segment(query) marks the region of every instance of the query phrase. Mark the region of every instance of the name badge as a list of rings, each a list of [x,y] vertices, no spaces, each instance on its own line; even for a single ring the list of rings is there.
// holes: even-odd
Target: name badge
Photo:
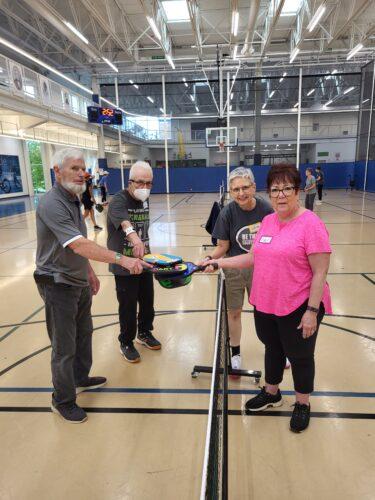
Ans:
[[[262,236],[260,239],[260,243],[264,243],[267,244],[271,243],[272,239],[272,237],[270,236]]]

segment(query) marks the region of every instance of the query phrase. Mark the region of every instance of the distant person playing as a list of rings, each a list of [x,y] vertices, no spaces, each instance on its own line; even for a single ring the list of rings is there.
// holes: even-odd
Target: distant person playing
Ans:
[[[108,189],[107,184],[108,176],[108,172],[105,171],[102,176],[99,182],[99,184],[101,192],[101,200],[102,204],[107,204],[107,193]]]
[[[322,200],[324,181],[324,174],[320,166],[317,166],[316,169],[316,183],[318,195],[318,198],[317,205],[321,205],[322,204]]]
[[[255,195],[256,186],[253,174],[250,168],[238,167],[229,174],[229,188],[232,201],[221,210],[216,221],[212,234],[214,238],[218,240],[218,245],[207,259],[218,259],[225,256],[230,257],[249,253],[263,218],[267,215],[274,212],[269,202]],[[225,269],[229,329],[231,353],[231,365],[233,369],[241,369],[241,361],[240,346],[242,326],[241,319],[245,289],[249,297],[252,279],[252,269]],[[200,264],[205,263],[201,260]]]
[[[92,182],[92,177],[87,171],[86,176],[86,188],[82,195],[81,200],[84,207],[84,212],[83,216],[85,220],[90,214],[90,217],[94,226],[94,230],[100,231],[103,228],[96,224],[94,209],[95,200],[94,196]]]
[[[316,180],[314,176],[312,175],[312,171],[309,167],[306,170],[306,181],[305,188],[304,190],[306,194],[305,199],[305,208],[310,210],[313,211],[314,209],[314,201],[316,194]]]

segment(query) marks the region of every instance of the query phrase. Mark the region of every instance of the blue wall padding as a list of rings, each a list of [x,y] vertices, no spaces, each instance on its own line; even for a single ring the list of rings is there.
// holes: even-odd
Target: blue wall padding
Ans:
[[[219,187],[222,182],[226,183],[226,167],[172,167],[169,169],[170,183],[170,193],[218,192]],[[365,170],[365,161],[360,161],[356,162],[350,162],[330,163],[320,164],[325,175],[325,189],[337,189],[348,188],[350,177],[355,180],[355,188],[359,190],[363,189]],[[166,193],[166,172],[164,168],[153,168],[154,175],[152,193]],[[266,179],[270,166],[252,166],[251,168],[254,174],[258,190],[266,190]],[[111,195],[121,190],[121,173],[120,169],[109,168],[108,186]],[[367,178],[367,191],[371,192],[375,192],[375,160],[368,161]],[[302,179],[302,186],[304,186],[305,180],[305,170],[309,167],[315,170],[316,164],[302,164],[300,168]],[[124,169],[125,188],[128,184],[129,169]],[[54,172],[51,168],[51,176],[52,184],[54,181]],[[235,167],[231,166],[232,171]]]

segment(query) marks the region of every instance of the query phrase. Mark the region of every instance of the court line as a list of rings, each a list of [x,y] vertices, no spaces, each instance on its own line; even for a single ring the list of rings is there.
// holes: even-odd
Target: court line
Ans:
[[[331,203],[325,202],[324,203],[331,206],[334,206],[341,209],[342,210],[359,215],[362,217],[366,217],[375,220],[375,217],[374,217],[353,211],[339,206]],[[352,221],[353,224],[356,221]]]
[[[184,409],[170,408],[140,408],[132,407],[128,408],[124,407],[89,407],[85,407],[84,410],[89,413],[112,414],[145,414],[192,415],[208,415],[208,410],[204,409],[194,409],[188,408]],[[375,413],[360,413],[338,412],[311,412],[311,417],[316,418],[344,419],[375,420]],[[252,416],[275,417],[291,417],[292,411],[267,411],[246,413],[241,410],[228,410],[228,416]],[[50,407],[44,407],[0,406],[0,412],[37,413],[52,413]]]
[[[173,209],[174,208],[184,201],[189,197],[187,196],[186,196],[172,206],[169,208]]]
[[[0,377],[9,371],[17,366],[50,348],[51,348],[51,344],[30,354],[20,359],[0,372]],[[321,323],[321,324],[359,336],[375,342],[375,338],[369,336],[346,328],[334,325],[324,322]],[[203,310],[194,310],[182,311],[176,310],[178,311],[172,311],[170,312],[164,311],[164,315],[171,314],[179,313],[208,312]],[[118,321],[113,323],[102,325],[93,329],[93,331],[99,330],[107,327],[112,326],[118,323]],[[18,325],[13,331],[19,328],[22,325]],[[249,313],[253,313],[253,311],[243,311]],[[4,339],[4,335],[0,340],[0,341]],[[8,332],[9,336],[11,334]],[[216,310],[212,311],[215,312]]]
[[[362,276],[367,280],[374,285],[375,285],[375,281],[373,280],[364,273],[361,273]]]
[[[334,325],[324,322],[321,323],[321,324],[337,329],[362,337],[372,341],[375,342],[375,337],[372,337],[350,329],[345,328],[340,326]]]
[[[210,394],[210,389],[190,389],[168,388],[145,388],[122,387],[118,388],[102,388],[85,391],[88,392],[110,394],[114,393],[127,394],[188,394],[205,395]],[[329,397],[352,398],[375,398],[375,392],[359,392],[337,391],[314,391],[310,396],[317,397]],[[0,387],[0,393],[49,393],[53,392],[53,387]],[[259,389],[229,389],[228,393],[232,395],[255,395],[259,393]],[[291,390],[281,390],[282,395],[294,396],[295,392]]]
[[[164,310],[156,311],[154,315],[158,316],[172,314],[177,314],[182,313],[186,314],[193,313],[204,313],[206,312],[211,313],[216,312],[216,309],[194,309],[192,310]],[[353,319],[375,320],[375,315],[374,317],[370,316],[348,315],[340,314],[330,314],[325,317],[333,317]],[[45,320],[38,320],[40,321],[23,322],[19,323],[9,324],[0,325],[0,328],[4,328],[18,326],[25,326],[29,325],[45,323]],[[116,312],[114,313],[92,314],[92,318],[109,317],[116,316],[119,314]],[[242,313],[247,314],[253,314],[253,310],[243,310]],[[99,327],[94,329],[102,328],[106,325],[102,325]]]
[[[0,342],[1,342],[17,330],[21,326],[28,323],[26,323],[26,322],[40,312],[46,306],[42,305],[44,306],[41,306],[30,315],[24,319],[21,323],[17,324],[15,324],[13,328],[8,332],[6,333],[1,337],[0,338]]]

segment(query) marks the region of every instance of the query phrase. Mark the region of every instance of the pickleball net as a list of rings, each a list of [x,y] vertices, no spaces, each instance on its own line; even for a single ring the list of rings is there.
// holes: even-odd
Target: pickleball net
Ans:
[[[215,336],[215,342],[208,419],[203,467],[200,500],[226,500],[228,496],[228,349],[229,337],[225,280],[223,273],[219,273],[218,280],[217,305]]]

